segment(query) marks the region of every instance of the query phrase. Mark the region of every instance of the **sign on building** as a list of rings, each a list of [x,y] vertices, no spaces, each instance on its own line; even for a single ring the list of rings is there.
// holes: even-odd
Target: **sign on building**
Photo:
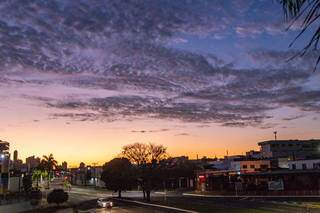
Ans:
[[[273,191],[278,190],[284,190],[284,186],[283,181],[284,180],[280,179],[276,181],[268,181],[268,189]]]

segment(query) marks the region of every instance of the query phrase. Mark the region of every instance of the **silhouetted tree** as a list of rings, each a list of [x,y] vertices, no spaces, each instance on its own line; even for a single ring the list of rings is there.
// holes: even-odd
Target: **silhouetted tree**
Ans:
[[[27,194],[29,194],[32,189],[32,179],[31,175],[25,175],[22,180],[24,192]]]
[[[130,190],[134,184],[135,180],[134,169],[130,161],[126,158],[116,158],[104,164],[102,175],[101,173],[101,178],[105,183],[106,187],[111,190],[118,192],[118,197],[121,197],[121,192],[124,190]]]
[[[301,37],[303,34],[309,30],[313,31],[313,34],[309,41],[298,55],[303,56],[309,51],[314,50],[318,50],[320,35],[319,16],[320,18],[320,0],[279,0],[282,5],[286,19],[292,21],[292,22],[289,28],[294,24],[301,24],[301,31],[292,42],[290,45],[291,47],[295,43],[297,39]],[[316,62],[315,69],[320,61],[320,57],[319,55]]]
[[[158,165],[159,162],[167,157],[166,147],[162,145],[158,145],[150,143],[149,144],[140,143],[136,143],[124,146],[121,153],[133,163],[137,165],[139,170],[138,175],[138,181],[141,187],[142,187],[144,199],[150,202],[150,195],[151,191],[155,188],[159,181],[160,175]]]

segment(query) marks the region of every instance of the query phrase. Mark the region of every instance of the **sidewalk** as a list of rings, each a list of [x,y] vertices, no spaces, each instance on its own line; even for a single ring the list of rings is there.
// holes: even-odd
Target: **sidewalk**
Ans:
[[[222,195],[205,193],[193,192],[189,192],[187,193],[183,193],[182,196],[199,197],[218,198],[320,198],[320,196],[318,195]]]
[[[18,213],[24,211],[32,210],[33,208],[30,204],[30,202],[28,201],[25,201],[21,202],[12,204],[2,205],[0,207],[0,212],[7,213]]]

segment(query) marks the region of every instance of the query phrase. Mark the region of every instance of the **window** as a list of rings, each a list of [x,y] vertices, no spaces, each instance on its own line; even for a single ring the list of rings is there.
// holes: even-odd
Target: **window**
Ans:
[[[268,169],[268,165],[266,164],[261,164],[260,167],[262,169]]]
[[[250,168],[254,169],[255,167],[255,165],[250,165]]]
[[[292,170],[295,170],[296,169],[296,165],[294,164],[292,164]]]
[[[308,169],[307,168],[306,164],[302,164],[302,169],[304,170]]]
[[[247,165],[243,165],[243,169],[246,169],[247,167]]]

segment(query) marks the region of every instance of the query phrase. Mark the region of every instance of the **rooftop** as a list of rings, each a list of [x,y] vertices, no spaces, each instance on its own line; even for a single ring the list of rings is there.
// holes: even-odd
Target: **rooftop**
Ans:
[[[263,141],[258,143],[259,146],[267,144],[282,143],[298,142],[299,143],[314,142],[320,143],[320,139],[316,139],[302,140],[294,139],[296,140],[289,139],[291,140],[273,140]]]
[[[0,140],[0,151],[5,151],[9,150],[9,142],[4,141]]]

